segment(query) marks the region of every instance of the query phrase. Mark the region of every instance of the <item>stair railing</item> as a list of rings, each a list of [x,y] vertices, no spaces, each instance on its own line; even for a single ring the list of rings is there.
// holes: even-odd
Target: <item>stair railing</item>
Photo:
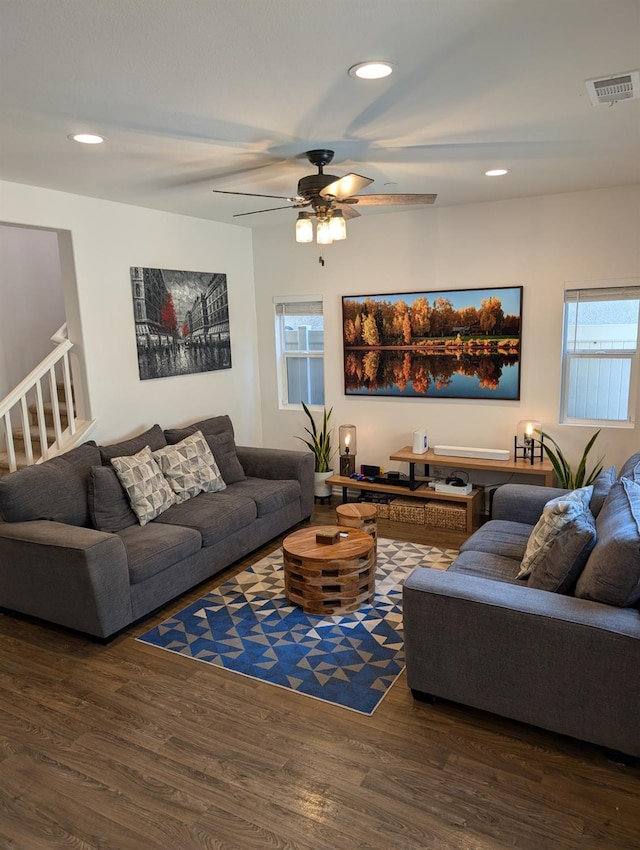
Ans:
[[[66,323],[50,338],[55,345],[54,350],[0,402],[0,421],[3,425],[9,471],[13,472],[18,468],[14,436],[17,427],[21,427],[26,464],[31,465],[48,459],[62,446],[64,437],[75,435],[78,420],[75,413],[69,359],[69,353],[74,344],[69,340]],[[47,397],[50,401],[51,416],[54,438],[50,444],[47,432],[45,406]],[[29,406],[35,404],[36,423],[31,423]],[[40,446],[39,456],[34,451],[34,431]],[[63,402],[67,424],[63,426],[60,400]],[[15,419],[19,419],[21,426],[15,425]]]

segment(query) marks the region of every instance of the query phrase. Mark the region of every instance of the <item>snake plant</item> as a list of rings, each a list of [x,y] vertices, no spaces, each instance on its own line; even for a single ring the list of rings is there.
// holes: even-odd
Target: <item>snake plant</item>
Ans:
[[[542,446],[552,465],[560,486],[566,489],[576,489],[593,483],[604,467],[600,460],[587,475],[586,467],[588,455],[600,432],[598,429],[587,443],[577,468],[573,470],[555,440],[548,434],[542,431],[539,432],[544,439]],[[549,447],[548,442],[554,446],[555,450]]]
[[[331,445],[331,432],[329,426],[329,422],[332,412],[332,408],[327,412],[325,407],[323,411],[322,427],[318,427],[308,406],[302,401],[302,406],[310,421],[310,427],[306,427],[305,430],[311,439],[298,436],[296,438],[304,442],[313,453],[315,458],[315,472],[327,472],[331,471],[331,458],[332,454]]]

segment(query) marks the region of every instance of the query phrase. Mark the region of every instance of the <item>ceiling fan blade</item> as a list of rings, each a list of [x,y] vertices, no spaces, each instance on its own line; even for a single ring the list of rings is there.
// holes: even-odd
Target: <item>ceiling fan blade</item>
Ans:
[[[341,210],[345,219],[351,219],[362,215],[357,211],[353,205],[344,205],[337,203],[336,207]]]
[[[357,192],[374,182],[373,179],[364,177],[353,173],[349,173],[324,187],[319,193],[321,197],[332,197],[341,200],[351,197]]]
[[[215,190],[214,188],[213,193],[237,195],[253,197],[260,197],[286,200],[291,202],[304,201],[304,199],[297,196],[293,197],[283,196],[278,196],[267,194],[262,194],[242,192],[221,190]]]
[[[271,208],[260,210],[253,211],[244,213],[236,214],[232,217],[238,217],[256,214],[259,213],[284,209],[301,209],[310,205],[307,203],[302,204],[297,204],[290,206],[283,206],[275,208]]]
[[[437,198],[437,194],[409,194],[396,193],[392,194],[377,194],[353,196],[350,200],[357,202],[358,206],[404,205],[429,204],[433,204]]]

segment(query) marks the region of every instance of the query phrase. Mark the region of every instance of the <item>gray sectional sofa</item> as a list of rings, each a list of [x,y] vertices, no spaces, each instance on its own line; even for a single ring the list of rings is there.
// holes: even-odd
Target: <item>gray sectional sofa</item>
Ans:
[[[314,466],[312,453],[236,446],[229,416],[217,416],[180,429],[163,430],[157,425],[130,440],[104,447],[88,442],[58,457],[0,478],[0,607],[26,614],[106,639],[200,582],[212,576],[271,539],[310,517],[313,509]],[[174,446],[198,431],[204,436],[223,480],[215,492],[204,492],[171,505],[151,521],[141,524],[111,463],[113,458],[129,458],[149,446],[152,452]]]
[[[627,460],[616,481],[614,470],[606,470],[598,479],[588,508],[578,525],[560,530],[551,541],[536,570],[527,578],[517,578],[533,530],[550,499],[566,497],[568,491],[527,485],[505,485],[495,493],[492,518],[468,539],[448,572],[417,568],[404,585],[404,626],[408,685],[416,697],[440,697],[603,746],[606,750],[640,758],[640,453]]]

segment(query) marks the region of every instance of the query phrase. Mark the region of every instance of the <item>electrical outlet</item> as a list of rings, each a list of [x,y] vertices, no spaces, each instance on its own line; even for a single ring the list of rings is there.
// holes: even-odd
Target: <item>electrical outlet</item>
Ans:
[[[440,479],[444,479],[448,476],[448,471],[446,467],[442,467],[433,465],[430,465],[429,469],[430,471],[429,473],[431,477]]]

